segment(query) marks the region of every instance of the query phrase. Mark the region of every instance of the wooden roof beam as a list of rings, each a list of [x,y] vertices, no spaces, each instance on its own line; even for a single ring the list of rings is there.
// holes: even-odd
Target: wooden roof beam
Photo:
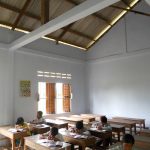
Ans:
[[[111,7],[122,10],[127,10],[125,11],[131,12],[142,15],[150,17],[150,14],[143,12],[133,10],[124,8],[122,7],[111,5],[113,6],[109,6]]]
[[[47,0],[42,0],[40,1],[41,3],[41,24],[44,24],[48,22],[49,20],[49,2],[51,1]]]
[[[20,13],[14,23],[12,27],[12,30],[14,30],[18,24],[24,14],[24,13],[28,7],[31,1],[32,0],[26,0],[26,1]]]
[[[18,8],[10,5],[2,2],[0,0],[0,7],[7,9],[11,11],[14,11],[16,13],[20,13],[21,11],[22,10]],[[38,20],[40,20],[40,16],[38,16],[34,14],[28,12],[24,12],[24,15],[31,18]]]
[[[86,17],[96,12],[113,4],[119,1],[120,0],[86,0],[86,1],[68,11],[54,19],[43,25],[30,33],[23,36],[9,44],[9,49],[10,51],[14,51],[21,47],[38,39],[43,36],[44,36],[53,32],[76,21]]]

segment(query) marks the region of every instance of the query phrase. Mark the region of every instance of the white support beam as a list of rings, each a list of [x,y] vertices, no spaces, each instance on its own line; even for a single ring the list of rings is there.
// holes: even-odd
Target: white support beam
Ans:
[[[27,34],[16,40],[9,45],[9,50],[16,50],[21,47],[38,39],[43,36],[51,33],[59,29],[76,21],[94,13],[119,1],[120,0],[86,0],[86,1],[68,11],[60,16],[59,16],[55,19],[50,21],[37,29],[28,34]]]

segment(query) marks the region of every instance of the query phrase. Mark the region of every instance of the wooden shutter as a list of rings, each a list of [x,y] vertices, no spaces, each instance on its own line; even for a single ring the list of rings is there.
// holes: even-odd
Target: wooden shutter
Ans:
[[[46,83],[46,113],[48,114],[55,113],[55,83]]]
[[[69,84],[63,84],[63,111],[66,112],[70,112],[70,103],[71,93],[71,89]]]

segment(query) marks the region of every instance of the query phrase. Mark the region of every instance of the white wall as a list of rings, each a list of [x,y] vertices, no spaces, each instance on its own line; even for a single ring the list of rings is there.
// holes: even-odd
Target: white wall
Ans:
[[[13,122],[13,108],[14,110],[13,104],[12,83],[12,74],[11,69],[12,65],[12,54],[7,51],[1,50],[0,48],[0,125],[4,125],[9,124]]]
[[[130,13],[124,18],[114,27],[96,44],[89,51],[87,55],[87,60],[86,72],[87,76],[86,81],[87,81],[86,85],[87,89],[86,93],[88,93],[87,98],[88,102],[88,110],[94,113],[105,114],[110,117],[116,115],[141,118],[146,118],[146,124],[150,127],[150,108],[149,110],[150,102],[150,39],[150,21],[149,17],[148,17]],[[143,2],[134,9],[141,11],[149,13],[150,7]]]
[[[15,70],[15,100],[15,119],[20,116],[23,116],[27,121],[29,120],[33,120],[35,117],[37,109],[37,105],[36,96],[38,79],[40,81],[47,81],[56,82],[56,80],[40,79],[37,78],[37,71],[41,70],[46,71],[58,72],[67,73],[71,73],[72,75],[72,80],[70,81],[72,88],[73,93],[72,106],[72,112],[79,113],[83,111],[85,111],[84,99],[84,75],[85,71],[84,63],[81,61],[73,60],[58,58],[47,57],[43,56],[27,54],[19,52],[15,54],[15,64],[14,62]],[[31,97],[27,98],[20,97],[19,92],[19,81],[21,80],[30,80],[31,82]],[[65,82],[67,81],[61,80],[57,80],[61,82]]]

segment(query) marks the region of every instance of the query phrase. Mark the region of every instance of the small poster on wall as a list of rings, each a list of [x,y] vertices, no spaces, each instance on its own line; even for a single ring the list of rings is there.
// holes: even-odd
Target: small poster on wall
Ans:
[[[21,80],[20,83],[20,96],[25,97],[30,97],[31,95],[31,82],[28,80]]]

